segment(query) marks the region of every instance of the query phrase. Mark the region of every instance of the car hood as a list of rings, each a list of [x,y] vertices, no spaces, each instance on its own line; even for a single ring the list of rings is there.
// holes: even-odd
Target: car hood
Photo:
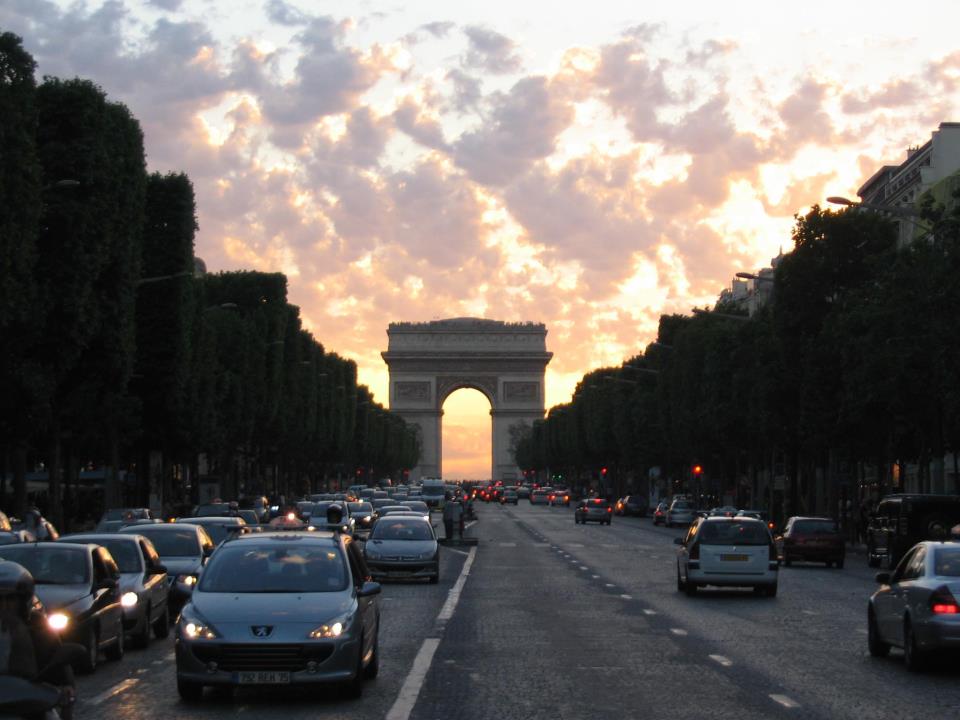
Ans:
[[[371,540],[367,542],[365,549],[368,555],[391,555],[410,556],[436,552],[437,548],[437,544],[435,540],[414,541],[410,540]]]
[[[121,573],[119,579],[119,588],[121,593],[132,592],[139,592],[143,587],[143,574],[138,572],[132,572],[128,573]]]
[[[202,566],[202,559],[198,557],[161,557],[161,562],[167,569],[167,574],[172,577],[177,575],[186,574],[198,574]]]
[[[67,584],[63,585],[47,584],[37,584],[34,592],[44,605],[48,611],[58,610],[66,607],[80,599],[90,596],[90,587],[86,584]]]
[[[325,593],[212,593],[194,592],[186,615],[192,609],[213,625],[217,632],[225,639],[236,641],[250,641],[255,626],[267,626],[271,628],[269,637],[271,641],[296,641],[305,639],[309,633],[320,625],[355,613],[357,603],[351,590]]]

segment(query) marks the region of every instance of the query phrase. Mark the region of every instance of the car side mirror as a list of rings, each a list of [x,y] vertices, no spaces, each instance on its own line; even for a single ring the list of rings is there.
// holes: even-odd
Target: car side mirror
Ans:
[[[890,573],[886,572],[882,572],[875,575],[875,581],[879,584],[885,585],[890,584]]]
[[[166,574],[168,571],[165,565],[161,564],[156,564],[152,566],[149,574],[153,575]]]
[[[102,589],[115,590],[119,588],[119,583],[117,579],[113,578],[105,578],[97,584],[97,589]]]
[[[684,543],[683,538],[677,537],[675,538],[674,539],[674,544],[677,545],[683,545]]]
[[[367,597],[380,594],[381,590],[381,585],[377,582],[367,581],[357,590],[357,597]]]

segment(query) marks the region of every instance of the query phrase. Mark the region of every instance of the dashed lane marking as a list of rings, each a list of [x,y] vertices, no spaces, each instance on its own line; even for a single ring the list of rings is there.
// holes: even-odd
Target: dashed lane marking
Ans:
[[[855,630],[858,634],[867,635],[869,634],[867,629],[859,628]]]
[[[456,582],[449,592],[448,597],[445,603],[437,617],[437,620],[445,622],[451,618],[458,602],[465,582],[470,573],[471,568],[475,558],[476,548],[471,548],[462,568],[459,576]]]
[[[588,571],[590,569],[586,566],[580,566],[580,570],[584,571]]]
[[[628,594],[621,594],[620,597],[621,598],[625,600],[632,600],[632,596]]]
[[[643,613],[649,616],[658,615],[657,611],[650,609],[643,609]]]
[[[463,555],[468,555],[469,551],[464,550],[460,550],[450,547],[445,547],[444,550],[446,552],[452,552]],[[378,602],[382,603],[386,600],[390,600],[392,598],[381,598]]]
[[[518,545],[514,542],[500,542],[499,545],[501,547],[515,547]]]
[[[124,692],[139,683],[139,679],[133,678],[128,678],[124,680],[88,701],[90,705],[97,706],[110,699]]]
[[[715,654],[710,654],[709,658],[713,660],[719,664],[724,667],[731,667],[734,663],[729,659],[724,656]]]
[[[769,697],[776,702],[782,706],[786,708],[791,709],[800,707],[800,705],[787,696],[779,694],[770,694]]]
[[[818,613],[814,611],[803,609],[805,610],[801,610],[802,613],[807,615],[814,616],[818,615]]]
[[[593,580],[594,579],[599,579],[600,577],[600,575],[597,575],[595,574],[591,576]]]
[[[610,588],[614,588],[615,586],[615,585],[611,583],[607,583],[606,582],[605,587]]]
[[[680,636],[686,636],[689,634],[686,630],[679,628],[670,628],[670,632],[675,635]]]

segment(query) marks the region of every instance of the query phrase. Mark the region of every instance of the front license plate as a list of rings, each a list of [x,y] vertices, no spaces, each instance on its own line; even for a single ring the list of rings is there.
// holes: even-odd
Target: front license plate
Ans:
[[[720,557],[721,561],[743,562],[749,559],[747,555],[739,554],[721,554]]]
[[[239,684],[290,684],[290,672],[255,671],[238,672],[238,680]]]

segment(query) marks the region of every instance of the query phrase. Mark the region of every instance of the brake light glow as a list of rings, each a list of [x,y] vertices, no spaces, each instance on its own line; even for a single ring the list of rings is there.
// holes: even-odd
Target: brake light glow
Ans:
[[[932,613],[936,615],[947,614],[951,615],[960,614],[960,607],[949,588],[945,586],[941,586],[931,594],[929,602]]]
[[[612,508],[611,507],[607,507],[607,513],[612,512]]]
[[[934,604],[932,607],[932,611],[936,614],[957,614],[960,610],[956,604]]]

